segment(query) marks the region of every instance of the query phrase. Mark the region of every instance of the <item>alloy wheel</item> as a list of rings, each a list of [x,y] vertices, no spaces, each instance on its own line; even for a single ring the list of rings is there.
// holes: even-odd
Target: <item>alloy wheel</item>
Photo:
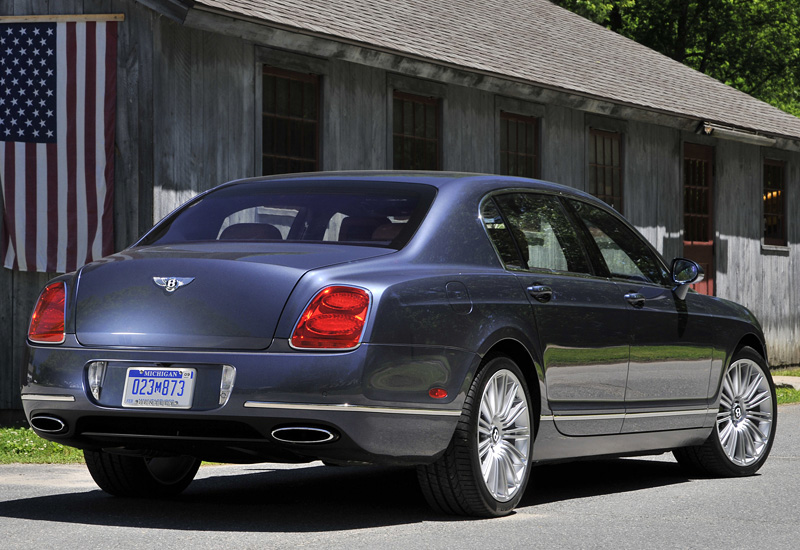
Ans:
[[[492,497],[501,502],[506,502],[513,498],[523,484],[528,465],[531,440],[530,416],[524,387],[516,376],[508,370],[502,369],[495,373],[486,385],[481,397],[477,430],[478,434],[477,449],[481,472],[486,487]]]
[[[716,427],[720,443],[728,458],[736,465],[747,466],[759,460],[768,447],[773,423],[773,410],[772,395],[768,379],[758,364],[748,359],[739,359],[729,367],[723,379],[720,407],[717,417]]]

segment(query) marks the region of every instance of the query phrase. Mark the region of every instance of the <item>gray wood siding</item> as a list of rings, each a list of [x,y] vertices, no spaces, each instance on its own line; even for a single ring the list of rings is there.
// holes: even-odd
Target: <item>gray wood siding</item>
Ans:
[[[322,150],[322,165],[325,170],[383,169],[392,164],[387,157],[387,143],[386,128],[392,118],[386,98],[387,92],[386,71],[370,67],[331,59],[327,64],[323,75]]]
[[[585,149],[586,139],[583,112],[548,104],[542,123],[541,134],[542,174],[543,179],[583,190],[585,186],[584,181],[586,169],[585,164]]]
[[[196,194],[226,181],[255,175],[254,143],[255,113],[255,61],[253,44],[239,39],[184,27],[161,17],[155,30],[153,63],[154,67],[154,92],[153,96],[154,130],[153,223]]]
[[[717,264],[717,295],[744,304],[759,318],[766,336],[770,361],[772,365],[798,363],[800,356],[800,262],[798,262],[800,230],[796,213],[800,211],[799,178],[800,154],[774,151],[737,143],[719,141],[715,150],[716,182],[715,202],[717,245],[715,253]],[[762,165],[764,156],[786,160],[788,214],[787,225],[789,246],[785,248],[762,247]]]
[[[450,85],[447,90],[443,106],[442,124],[443,150],[443,168],[447,170],[485,173],[494,172],[495,160],[499,147],[495,130],[495,110],[494,95],[477,89]]]
[[[629,122],[625,138],[624,159],[625,167],[623,179],[624,197],[623,213],[658,250],[669,261],[682,254],[682,242],[681,238],[683,202],[681,171],[680,131],[643,123]]]

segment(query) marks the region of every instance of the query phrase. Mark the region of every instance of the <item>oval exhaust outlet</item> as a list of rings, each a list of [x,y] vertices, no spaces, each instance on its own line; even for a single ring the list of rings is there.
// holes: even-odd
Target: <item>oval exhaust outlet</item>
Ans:
[[[288,426],[275,429],[271,433],[272,437],[278,441],[286,443],[303,444],[314,444],[331,442],[338,439],[338,435],[331,431],[323,428],[298,426]]]
[[[62,433],[67,431],[67,425],[63,420],[57,417],[53,416],[40,415],[32,418],[30,423],[36,430],[47,433],[54,434]]]

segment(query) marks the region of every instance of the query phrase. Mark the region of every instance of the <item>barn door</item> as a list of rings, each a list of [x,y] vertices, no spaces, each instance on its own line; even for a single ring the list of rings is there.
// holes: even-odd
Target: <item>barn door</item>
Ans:
[[[699,263],[705,272],[705,279],[694,287],[697,292],[709,295],[715,295],[714,236],[713,211],[713,147],[685,142],[684,147],[684,256]]]

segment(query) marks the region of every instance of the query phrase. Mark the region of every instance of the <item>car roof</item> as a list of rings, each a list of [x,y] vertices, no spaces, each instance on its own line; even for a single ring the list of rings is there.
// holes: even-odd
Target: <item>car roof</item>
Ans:
[[[380,181],[396,183],[413,183],[429,185],[441,190],[456,187],[486,193],[503,189],[525,189],[538,190],[578,197],[600,204],[604,204],[595,197],[575,188],[547,181],[511,176],[462,172],[434,171],[407,171],[376,170],[372,171],[331,171],[300,173],[258,177],[235,180],[224,184],[220,187],[246,183],[292,181],[325,182]]]

